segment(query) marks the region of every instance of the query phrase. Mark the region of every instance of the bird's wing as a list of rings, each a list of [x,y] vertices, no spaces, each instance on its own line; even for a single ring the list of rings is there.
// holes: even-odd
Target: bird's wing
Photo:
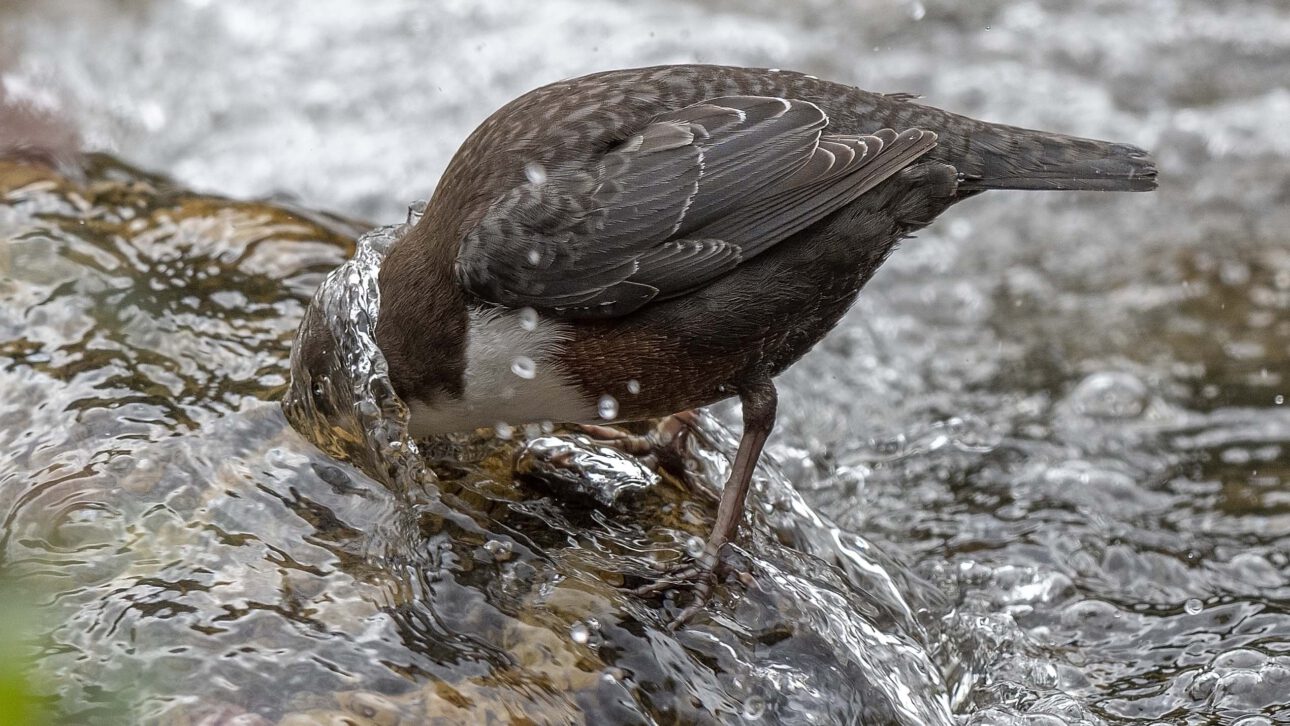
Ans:
[[[566,319],[625,315],[654,299],[663,299],[696,289],[845,205],[935,146],[935,134],[915,128],[900,134],[885,129],[870,136],[824,136],[828,118],[812,103],[778,98],[741,96],[711,99],[658,117],[585,167],[545,170],[500,196],[462,242],[457,271],[464,288],[484,300],[511,307],[531,307]]]

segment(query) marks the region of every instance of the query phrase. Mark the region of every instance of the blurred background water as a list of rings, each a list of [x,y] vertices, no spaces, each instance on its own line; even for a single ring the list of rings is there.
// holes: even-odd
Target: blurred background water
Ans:
[[[201,191],[241,198],[271,197],[301,215],[280,217],[166,191],[164,183],[104,160],[92,177],[150,198],[83,197],[27,186],[0,207],[0,454],[0,560],[41,602],[39,692],[60,697],[73,721],[114,718],[139,699],[148,718],[231,719],[243,708],[271,720],[318,706],[310,694],[361,689],[339,705],[357,723],[400,710],[371,701],[443,675],[424,671],[456,633],[410,618],[434,583],[400,580],[397,563],[372,552],[398,506],[386,493],[284,431],[272,400],[283,388],[289,336],[320,274],[345,258],[357,226],[306,209],[373,223],[398,222],[410,200],[427,197],[455,147],[492,109],[547,81],[611,67],[694,61],[791,68],[875,90],[917,92],[930,104],[991,120],[1134,143],[1156,153],[1163,184],[1154,196],[996,193],[962,204],[895,254],[836,331],[783,379],[782,415],[769,455],[810,506],[870,541],[928,634],[911,640],[935,668],[934,687],[962,723],[1290,723],[1290,136],[1290,7],[1276,0],[912,1],[440,2],[45,0],[0,4],[0,60],[6,92],[70,120],[87,145]],[[559,669],[589,657],[581,643],[538,641]],[[470,502],[513,501],[469,477],[458,493]],[[723,719],[761,717],[733,705]]]

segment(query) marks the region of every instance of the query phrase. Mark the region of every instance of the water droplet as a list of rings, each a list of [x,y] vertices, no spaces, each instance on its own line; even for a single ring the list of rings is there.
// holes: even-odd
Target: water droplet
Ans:
[[[1205,700],[1211,695],[1219,679],[1219,675],[1212,671],[1199,673],[1187,689],[1187,694],[1196,700]]]
[[[1194,615],[1200,613],[1204,608],[1202,601],[1196,598],[1192,598],[1185,601],[1184,605],[1184,609],[1188,614],[1192,614]]]
[[[764,700],[758,696],[750,696],[744,702],[741,712],[741,716],[744,720],[749,721],[758,720],[764,715],[766,708]]]
[[[518,312],[520,325],[525,331],[532,331],[536,330],[538,323],[538,315],[536,310],[530,307],[524,307]]]
[[[687,556],[696,559],[700,557],[704,552],[705,548],[705,544],[703,540],[696,536],[692,536],[684,542],[684,550]]]
[[[289,462],[290,458],[289,454],[282,447],[274,447],[265,452],[265,460],[270,466],[277,467],[284,466]]]
[[[530,162],[524,166],[524,173],[528,181],[532,184],[536,185],[543,184],[547,178],[547,174],[544,166],[535,162]]]
[[[514,358],[511,364],[511,370],[513,374],[522,379],[530,380],[534,378],[536,374],[536,364],[530,357],[521,355]]]
[[[634,395],[639,394],[641,390],[641,386],[638,380],[632,379],[627,381],[626,386],[629,393]]]
[[[1036,687],[1047,690],[1056,688],[1059,682],[1057,670],[1055,666],[1051,663],[1046,661],[1036,659],[1030,663],[1028,677],[1028,683]]]
[[[407,211],[407,225],[414,225],[418,223],[424,214],[428,203],[424,200],[418,200],[409,204]]]
[[[532,265],[537,265],[541,258],[540,251],[535,247],[529,249],[527,256],[528,262]]]
[[[598,414],[602,419],[611,420],[615,418],[618,414],[618,401],[612,396],[606,393],[598,400]]]
[[[579,645],[583,645],[587,644],[590,638],[590,630],[587,625],[577,620],[570,628],[570,636],[573,641]]]
[[[494,425],[494,430],[497,437],[504,440],[510,440],[514,434],[513,427],[506,423],[502,422],[499,422]]]
[[[513,553],[511,543],[503,540],[489,540],[482,545],[486,551],[498,562],[503,562],[510,559]]]

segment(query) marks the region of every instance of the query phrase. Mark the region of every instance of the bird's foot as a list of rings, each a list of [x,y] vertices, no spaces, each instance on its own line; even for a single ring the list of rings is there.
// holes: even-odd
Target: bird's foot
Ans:
[[[634,589],[634,595],[645,597],[660,595],[669,590],[690,590],[692,594],[690,603],[677,614],[667,626],[669,630],[676,630],[685,624],[696,614],[705,607],[718,581],[735,575],[746,587],[754,584],[751,573],[730,563],[724,555],[728,548],[723,545],[715,549],[708,547],[696,558],[686,557],[681,561],[665,568],[657,580]]]
[[[645,434],[632,434],[609,426],[593,424],[578,424],[573,427],[596,440],[630,455],[639,457],[653,468],[664,470],[688,484],[690,476],[686,466],[689,438],[697,433],[698,411],[690,410],[669,416],[660,421],[654,429]]]

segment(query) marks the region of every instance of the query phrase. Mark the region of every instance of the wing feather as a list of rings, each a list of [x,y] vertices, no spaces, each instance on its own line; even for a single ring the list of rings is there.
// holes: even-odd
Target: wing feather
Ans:
[[[913,128],[899,134],[887,128],[866,136],[824,135],[829,120],[817,106],[803,101],[770,97],[737,96],[716,98],[658,116],[585,167],[548,169],[544,180],[519,184],[496,200],[462,244],[457,267],[464,288],[486,301],[512,307],[529,306],[568,318],[622,316],[653,300],[677,296],[704,285],[841,208],[934,147],[934,133]]]

